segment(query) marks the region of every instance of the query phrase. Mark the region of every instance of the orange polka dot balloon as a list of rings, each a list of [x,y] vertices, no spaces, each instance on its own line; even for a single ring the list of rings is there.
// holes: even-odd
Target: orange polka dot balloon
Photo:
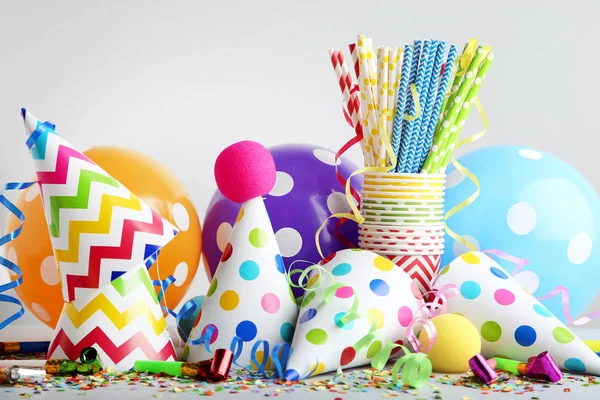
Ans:
[[[95,147],[83,153],[101,167],[154,209],[164,218],[179,228],[179,234],[161,250],[158,260],[149,271],[151,279],[164,279],[171,274],[177,279],[164,294],[168,308],[174,309],[185,295],[197,271],[201,254],[201,229],[198,215],[189,195],[179,180],[163,166],[149,157],[139,152],[117,147]],[[63,304],[59,273],[55,261],[38,186],[34,185],[20,193],[15,203],[25,216],[25,222],[21,235],[3,247],[7,258],[18,265],[23,270],[23,284],[16,289],[17,294],[25,306],[41,321],[53,329],[57,324]],[[19,220],[11,215],[7,222],[6,231],[11,232],[19,226]]]

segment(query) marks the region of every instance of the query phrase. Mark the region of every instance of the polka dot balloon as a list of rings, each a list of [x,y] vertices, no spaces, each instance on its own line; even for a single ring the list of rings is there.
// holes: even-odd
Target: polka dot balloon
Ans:
[[[461,255],[447,266],[443,268],[434,288],[440,288],[451,283],[459,289],[459,294],[448,299],[447,312],[461,314],[473,323],[478,330],[482,339],[482,354],[487,357],[502,356],[506,358],[522,361],[548,350],[560,368],[576,373],[600,374],[600,358],[544,306],[523,288],[521,284],[485,253],[477,252],[469,252]]]
[[[87,156],[158,212],[161,216],[178,227],[180,231],[177,236],[162,249],[157,262],[152,266],[149,272],[152,279],[165,278],[172,274],[177,280],[167,290],[164,298],[169,308],[173,309],[181,302],[193,280],[200,262],[201,246],[201,230],[199,218],[190,196],[179,180],[162,165],[142,153],[118,147],[93,147],[83,153]],[[23,284],[16,289],[17,294],[25,306],[41,321],[51,328],[55,328],[64,303],[61,290],[60,279],[53,253],[39,190],[38,185],[33,185],[18,196],[15,204],[25,215],[26,220],[20,237],[3,247],[8,259],[19,265],[23,272]],[[21,222],[11,214],[7,222],[5,231],[10,232],[17,228]],[[152,176],[152,179],[139,179]],[[123,169],[124,165],[131,166]]]
[[[412,321],[417,308],[417,300],[412,293],[412,280],[402,269],[398,268],[388,259],[368,251],[352,249],[335,252],[320,263],[321,267],[330,274],[313,271],[307,287],[313,280],[321,282],[314,291],[306,291],[300,311],[292,346],[292,353],[287,365],[286,379],[295,380],[325,372],[334,371],[339,367],[348,368],[367,364],[382,348],[387,338],[393,342],[402,341],[406,339],[406,329]],[[376,337],[368,346],[357,353],[352,346],[369,332],[373,322],[377,326]],[[359,303],[358,312],[367,316],[344,325],[342,320],[357,296]],[[344,283],[335,292],[329,302],[323,303],[325,290],[333,283]],[[319,367],[314,370],[318,359]]]
[[[265,204],[271,220],[281,252],[282,260],[280,267],[289,266],[294,260],[301,260],[317,263],[321,259],[315,244],[315,232],[329,215],[340,212],[350,212],[344,193],[344,187],[336,179],[334,153],[324,148],[310,145],[289,144],[270,148],[276,167],[276,178],[275,185],[265,197]],[[209,276],[213,276],[227,242],[240,207],[238,203],[232,202],[217,191],[213,196],[208,207],[203,226],[203,240],[204,260]],[[348,247],[347,243],[337,237],[335,227],[338,220],[332,219],[320,236],[320,243],[324,254],[330,254]],[[348,241],[356,245],[358,236],[357,225],[349,220],[339,229],[339,233]],[[341,175],[346,178],[359,167],[343,157],[338,162],[338,169]],[[356,179],[352,183],[356,190],[360,190],[360,180]],[[297,288],[293,290],[296,297],[302,296],[302,290]],[[296,263],[293,268],[303,268],[307,263]]]
[[[594,189],[576,170],[554,155],[529,148],[513,146],[493,146],[476,150],[461,157],[459,161],[479,178],[481,186],[481,196],[473,203],[448,220],[448,226],[479,249],[500,249],[512,255],[529,259],[528,269],[516,274],[515,279],[529,292],[540,298],[559,285],[569,288],[571,313],[575,317],[582,314],[591,303],[600,290],[597,267],[600,262],[600,202]],[[476,187],[457,170],[448,169],[446,204],[447,210],[462,202],[475,191]],[[442,259],[442,265],[448,264],[457,256],[470,250],[446,235],[446,251]],[[560,298],[555,297],[541,302],[565,323]],[[512,273],[514,265],[504,262],[499,263]]]

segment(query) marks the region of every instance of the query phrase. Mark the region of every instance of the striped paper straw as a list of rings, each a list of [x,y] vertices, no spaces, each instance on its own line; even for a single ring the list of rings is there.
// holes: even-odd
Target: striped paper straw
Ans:
[[[430,100],[429,92],[431,84],[433,68],[436,58],[439,43],[438,39],[426,42],[423,52],[423,62],[424,72],[422,88],[419,92],[419,99],[422,110],[421,116],[413,121],[411,142],[409,146],[410,151],[407,166],[407,172],[412,173],[416,173],[419,166],[418,163],[420,159],[420,148],[419,144],[421,141],[421,127],[424,121],[428,122],[432,104],[433,98]],[[435,85],[437,86],[438,77],[435,78]]]
[[[426,136],[423,145],[423,151],[421,155],[420,165],[419,169],[422,170],[423,165],[431,147],[433,137],[438,121],[442,107],[448,88],[449,83],[457,53],[457,48],[455,45],[451,45],[446,62],[446,66],[442,75],[434,105]]]
[[[393,135],[393,122],[396,111],[396,104],[399,76],[399,53],[398,48],[391,48],[388,65],[388,85],[387,94],[388,98],[387,100],[388,108],[393,114],[387,116],[387,128],[388,138],[391,142]]]
[[[439,164],[438,171],[444,170],[454,149],[456,141],[460,136],[462,130],[468,117],[473,104],[480,90],[487,73],[494,59],[494,54],[488,54],[485,60],[479,70],[473,84],[468,93],[466,98],[462,104],[462,106],[453,126],[450,130],[451,133],[448,139],[443,144],[447,149],[444,158]]]
[[[400,173],[409,173],[409,168],[414,157],[415,150],[412,144],[416,144],[413,137],[415,134],[415,130],[416,124],[422,119],[420,117],[416,119],[407,121],[405,133],[404,131],[401,146],[401,156],[402,162],[400,166]],[[417,75],[415,85],[418,99],[413,99],[410,105],[409,115],[416,116],[416,101],[421,101],[425,76],[432,45],[432,41],[426,40],[424,46],[423,51],[420,57]]]
[[[425,104],[424,112],[416,145],[416,154],[411,167],[411,172],[415,173],[419,172],[422,164],[423,153],[428,151],[429,147],[425,145],[426,140],[429,127],[429,123],[432,117],[435,100],[438,88],[438,84],[440,79],[440,73],[444,59],[447,43],[444,41],[435,41],[437,44],[432,70],[430,76],[429,87]]]
[[[398,156],[399,161],[396,170],[397,172],[401,172],[402,166],[407,162],[409,139],[407,136],[408,120],[403,119],[402,123],[401,134],[400,153]],[[408,86],[409,88],[416,83],[417,70],[420,61],[422,41],[418,39],[414,41],[413,56],[411,66],[411,71],[409,77]],[[414,104],[411,91],[407,90],[407,96],[405,110],[406,110],[405,114],[411,115],[409,112]]]
[[[392,139],[392,147],[397,157],[398,157],[400,152],[401,134],[407,97],[409,78],[413,55],[413,47],[409,44],[405,44],[402,65],[401,75],[400,75],[396,105],[396,111],[394,117]]]
[[[473,82],[479,66],[488,53],[483,48],[479,47],[465,74],[460,86],[452,102],[448,104],[449,110],[443,121],[434,134],[434,141],[430,153],[426,159],[423,169],[424,173],[433,173],[438,170],[440,163],[445,156],[444,140],[450,136],[450,130],[454,123],[463,104],[463,100],[468,93]]]
[[[356,48],[356,43],[351,43],[350,45],[349,43],[349,48],[351,56],[353,63],[355,75],[357,80],[359,79],[360,73],[358,58],[358,56]]]

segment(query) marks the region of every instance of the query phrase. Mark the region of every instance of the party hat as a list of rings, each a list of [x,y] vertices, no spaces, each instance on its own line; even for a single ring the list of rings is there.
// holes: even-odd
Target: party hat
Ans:
[[[154,254],[175,236],[177,229],[106,172],[55,132],[53,125],[47,122],[43,123],[23,108],[22,113],[40,190],[55,255],[61,274],[64,299],[69,302],[109,283],[145,260],[152,266]]]
[[[243,367],[271,369],[276,366],[266,349],[280,349],[286,343],[291,343],[297,314],[297,307],[286,278],[283,262],[262,196],[266,195],[274,186],[276,173],[274,161],[267,149],[255,142],[245,141],[230,146],[219,155],[215,165],[215,175],[218,186],[222,193],[231,200],[243,203],[227,244],[202,306],[201,315],[189,338],[183,357],[190,361],[202,361],[212,358],[211,351],[220,348],[230,348],[235,354],[234,363]]]
[[[448,298],[447,312],[462,314],[479,329],[482,340],[482,354],[487,357],[501,357],[525,362],[532,356],[548,351],[561,369],[577,373],[600,375],[600,358],[569,329],[489,256],[481,252],[470,252],[462,255],[442,269],[433,287],[440,288],[450,284],[456,285],[460,295]]]
[[[357,249],[350,249],[337,252],[325,258],[320,264],[321,268],[312,270],[300,311],[292,344],[292,350],[284,378],[294,381],[325,372],[334,371],[339,367],[348,368],[369,364],[375,355],[388,343],[402,344],[406,340],[408,331],[419,311],[417,297],[421,297],[419,288],[405,272],[388,259],[368,251]],[[357,313],[365,316],[349,322],[342,320],[347,313]],[[357,347],[357,343],[367,336],[372,331],[372,337]],[[353,310],[354,304],[358,304],[357,310]]]
[[[59,268],[65,304],[49,349],[48,357],[76,360],[85,347],[95,347],[105,364],[124,370],[131,368],[135,359],[148,359],[163,360],[174,359],[175,354],[157,298],[147,270],[153,263],[159,249],[171,240],[177,232],[175,228],[125,187],[56,133],[52,124],[40,121],[23,108],[22,113],[28,138],[27,144],[31,151],[55,256]]]

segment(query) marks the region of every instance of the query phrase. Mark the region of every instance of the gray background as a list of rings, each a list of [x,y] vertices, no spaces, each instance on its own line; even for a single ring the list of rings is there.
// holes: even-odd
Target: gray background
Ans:
[[[202,216],[215,187],[212,169],[217,153],[232,142],[249,138],[268,146],[292,142],[316,143],[335,150],[353,135],[340,113],[341,98],[326,50],[332,46],[345,50],[358,32],[373,38],[375,43],[399,46],[415,38],[435,37],[461,45],[473,36],[492,46],[497,58],[480,96],[490,120],[489,134],[475,146],[514,143],[555,153],[578,169],[598,190],[600,178],[597,172],[597,129],[598,53],[600,2],[588,1],[354,1],[107,1],[103,2],[57,1],[0,2],[0,182],[31,179],[33,170],[19,114],[20,107],[27,107],[42,120],[52,120],[61,134],[82,150],[95,145],[117,145],[142,151],[167,166],[188,188]],[[205,293],[208,281],[199,273],[193,288],[194,294]],[[477,117],[472,117],[463,133],[472,134],[481,127]],[[355,148],[349,155],[359,163],[362,157]],[[35,323],[32,317],[21,319],[18,324]],[[35,335],[49,335],[49,330],[37,329]],[[1,212],[0,225],[4,225],[7,213]],[[0,332],[6,341],[13,331]]]

